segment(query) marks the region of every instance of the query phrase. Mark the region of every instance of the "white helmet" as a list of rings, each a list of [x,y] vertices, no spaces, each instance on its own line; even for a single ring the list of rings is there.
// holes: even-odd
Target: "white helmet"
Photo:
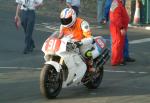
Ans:
[[[61,23],[63,27],[70,27],[75,23],[76,19],[76,15],[75,11],[71,8],[66,8],[62,10],[60,15]]]

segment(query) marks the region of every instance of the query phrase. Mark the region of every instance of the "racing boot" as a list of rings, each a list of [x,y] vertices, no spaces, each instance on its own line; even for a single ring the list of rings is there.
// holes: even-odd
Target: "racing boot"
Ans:
[[[127,62],[135,62],[135,59],[130,57],[127,57],[123,59]]]
[[[92,61],[91,59],[87,61],[88,68],[88,72],[90,72],[94,73],[96,71],[94,67],[93,66],[93,59]]]

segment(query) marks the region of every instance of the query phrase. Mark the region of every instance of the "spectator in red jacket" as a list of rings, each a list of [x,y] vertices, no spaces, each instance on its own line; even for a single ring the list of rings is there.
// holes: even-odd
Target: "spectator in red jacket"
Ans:
[[[123,5],[123,0],[113,0],[110,10],[110,29],[112,40],[112,49],[111,64],[113,66],[121,65],[125,65],[123,54],[124,49],[125,45],[125,36],[128,28],[129,18],[129,17],[125,8]]]

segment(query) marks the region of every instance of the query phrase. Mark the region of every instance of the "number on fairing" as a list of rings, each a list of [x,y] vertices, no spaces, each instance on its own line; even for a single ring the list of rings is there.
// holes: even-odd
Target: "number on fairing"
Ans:
[[[49,38],[46,42],[45,49],[45,51],[57,51],[59,48],[60,44],[60,40],[58,39],[53,39]]]
[[[51,39],[48,44],[49,46],[48,45],[49,49],[54,50],[55,48],[56,42],[58,41]]]
[[[98,39],[95,40],[98,45],[102,48],[106,47],[105,46],[105,45],[104,41],[98,38]]]

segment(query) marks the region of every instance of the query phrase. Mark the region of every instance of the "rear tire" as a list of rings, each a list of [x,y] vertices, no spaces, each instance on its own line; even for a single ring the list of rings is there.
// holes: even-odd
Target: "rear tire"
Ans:
[[[89,89],[97,89],[101,83],[103,78],[103,74],[104,70],[103,71],[103,66],[100,68],[96,68],[100,70],[96,73],[98,74],[94,74],[99,76],[94,77],[96,76],[93,76],[92,80],[91,80],[85,84],[84,85]]]
[[[47,64],[45,65],[44,66],[41,71],[40,78],[40,88],[41,94],[45,96],[46,98],[51,99],[56,98],[60,92],[62,88],[62,84],[63,80],[62,78],[62,74],[60,71],[59,75],[55,68],[51,65],[47,65]]]

